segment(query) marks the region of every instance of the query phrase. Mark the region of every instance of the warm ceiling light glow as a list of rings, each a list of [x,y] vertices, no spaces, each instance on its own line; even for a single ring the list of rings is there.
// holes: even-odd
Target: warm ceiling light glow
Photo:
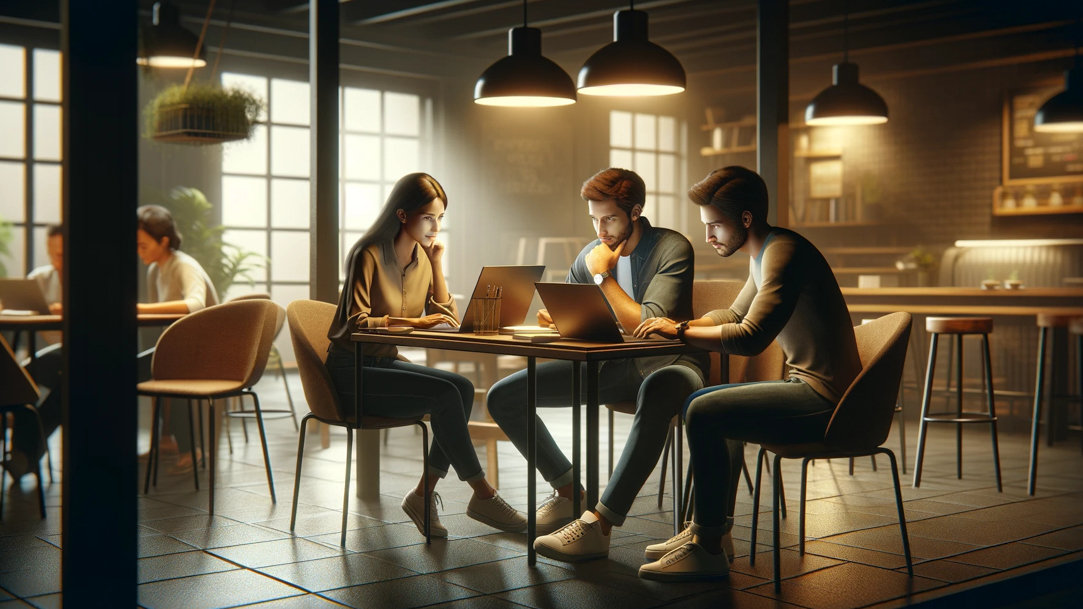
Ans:
[[[206,63],[204,51],[201,47],[197,56],[198,38],[191,32],[181,26],[178,9],[165,1],[154,3],[152,10],[152,26],[141,28],[141,46],[137,64],[144,66],[162,68],[177,68],[204,67]]]
[[[859,82],[859,70],[857,65],[848,61],[848,7],[845,7],[843,29],[843,62],[833,65],[833,84],[819,93],[807,106],[805,112],[805,121],[808,126],[846,126],[882,124],[888,122],[888,109],[885,101],[877,92]]]
[[[617,11],[614,15],[614,41],[601,48],[586,61],[578,73],[578,92],[587,95],[622,96],[654,96],[675,94],[685,91],[686,77],[682,65],[670,52],[648,40],[648,17],[646,12],[631,9]]]

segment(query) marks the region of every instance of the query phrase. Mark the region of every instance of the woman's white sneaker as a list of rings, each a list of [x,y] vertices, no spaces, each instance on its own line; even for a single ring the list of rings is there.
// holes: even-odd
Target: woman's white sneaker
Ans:
[[[641,566],[638,573],[641,578],[669,582],[705,581],[724,579],[729,575],[729,564],[724,551],[713,555],[698,544],[689,542],[667,554],[658,560]]]
[[[498,529],[508,532],[523,532],[527,526],[526,516],[513,508],[497,494],[487,499],[480,498],[475,494],[470,498],[466,515],[478,521]]]
[[[424,496],[416,493],[416,489],[410,491],[404,498],[401,504],[402,509],[411,519],[421,534],[425,535],[424,524]],[[449,535],[447,529],[440,523],[437,510],[437,503],[442,504],[439,494],[431,491],[430,520],[430,536],[445,538]]]
[[[534,540],[534,549],[543,556],[567,562],[574,562],[607,557],[611,536],[603,533],[600,521],[591,511],[585,511],[581,517],[548,535],[540,536]]]
[[[691,523],[689,520],[682,531],[676,535],[663,542],[647,546],[644,555],[645,559],[649,561],[655,561],[661,558],[670,552],[692,541],[693,534],[691,530]]]

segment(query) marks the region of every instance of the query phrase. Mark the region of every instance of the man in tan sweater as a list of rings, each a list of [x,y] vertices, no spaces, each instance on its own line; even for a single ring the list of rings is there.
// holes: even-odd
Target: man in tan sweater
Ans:
[[[820,252],[800,234],[767,224],[767,189],[760,175],[743,167],[732,166],[713,171],[688,192],[693,202],[699,206],[707,242],[724,258],[739,251],[750,255],[750,274],[744,287],[730,308],[712,311],[700,319],[679,323],[663,317],[645,320],[635,333],[678,337],[691,345],[738,355],[756,355],[777,339],[786,357],[788,380],[707,387],[692,394],[685,403],[686,428],[696,484],[694,521],[685,531],[666,542],[649,546],[644,555],[653,562],[641,566],[640,577],[668,581],[685,581],[726,577],[729,565],[722,547],[723,537],[729,533],[740,470],[742,443],[792,443],[820,441],[841,395],[861,369],[850,316],[832,270]]]

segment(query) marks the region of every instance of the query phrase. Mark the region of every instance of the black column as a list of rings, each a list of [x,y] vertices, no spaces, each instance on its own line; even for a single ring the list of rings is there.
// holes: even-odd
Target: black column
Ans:
[[[312,299],[328,302],[337,302],[340,257],[338,249],[339,237],[338,199],[339,179],[338,171],[339,101],[339,0],[310,0],[310,77],[311,99],[311,198],[310,293]]]
[[[133,607],[137,602],[136,332],[135,215],[137,192],[137,85],[136,50],[137,6],[134,0],[97,2],[62,0],[63,110],[64,169],[62,186],[65,230],[64,299],[65,398],[63,408],[62,604],[69,607]]]
[[[767,185],[770,202],[768,221],[772,224],[788,225],[790,158],[788,65],[789,53],[788,43],[789,13],[787,0],[758,0],[757,51],[757,168]]]

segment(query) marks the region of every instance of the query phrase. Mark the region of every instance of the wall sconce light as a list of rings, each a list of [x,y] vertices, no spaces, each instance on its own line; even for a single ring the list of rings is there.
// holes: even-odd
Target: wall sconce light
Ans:
[[[675,94],[685,91],[686,75],[681,63],[668,51],[648,40],[648,13],[635,10],[633,1],[629,9],[617,11],[614,15],[614,40],[594,53],[583,65],[578,74],[578,92],[587,95],[610,96],[654,96]]]
[[[869,125],[886,123],[888,119],[888,108],[882,97],[872,89],[861,84],[858,79],[858,65],[848,62],[848,7],[844,14],[843,40],[844,46],[843,62],[833,65],[833,84],[819,93],[806,107],[805,116],[806,124],[815,126],[828,125]]]
[[[204,67],[206,63],[204,50],[199,43],[197,36],[181,26],[178,9],[166,0],[154,3],[152,10],[152,26],[141,28],[140,54],[137,58],[138,65],[161,68],[179,68]]]
[[[548,107],[574,104],[577,98],[574,85],[569,75],[554,62],[543,56],[541,52],[541,34],[539,29],[527,26],[527,2],[523,1],[523,26],[509,29],[509,51],[507,56],[495,62],[482,73],[475,84],[474,102],[481,105],[523,107]]]

